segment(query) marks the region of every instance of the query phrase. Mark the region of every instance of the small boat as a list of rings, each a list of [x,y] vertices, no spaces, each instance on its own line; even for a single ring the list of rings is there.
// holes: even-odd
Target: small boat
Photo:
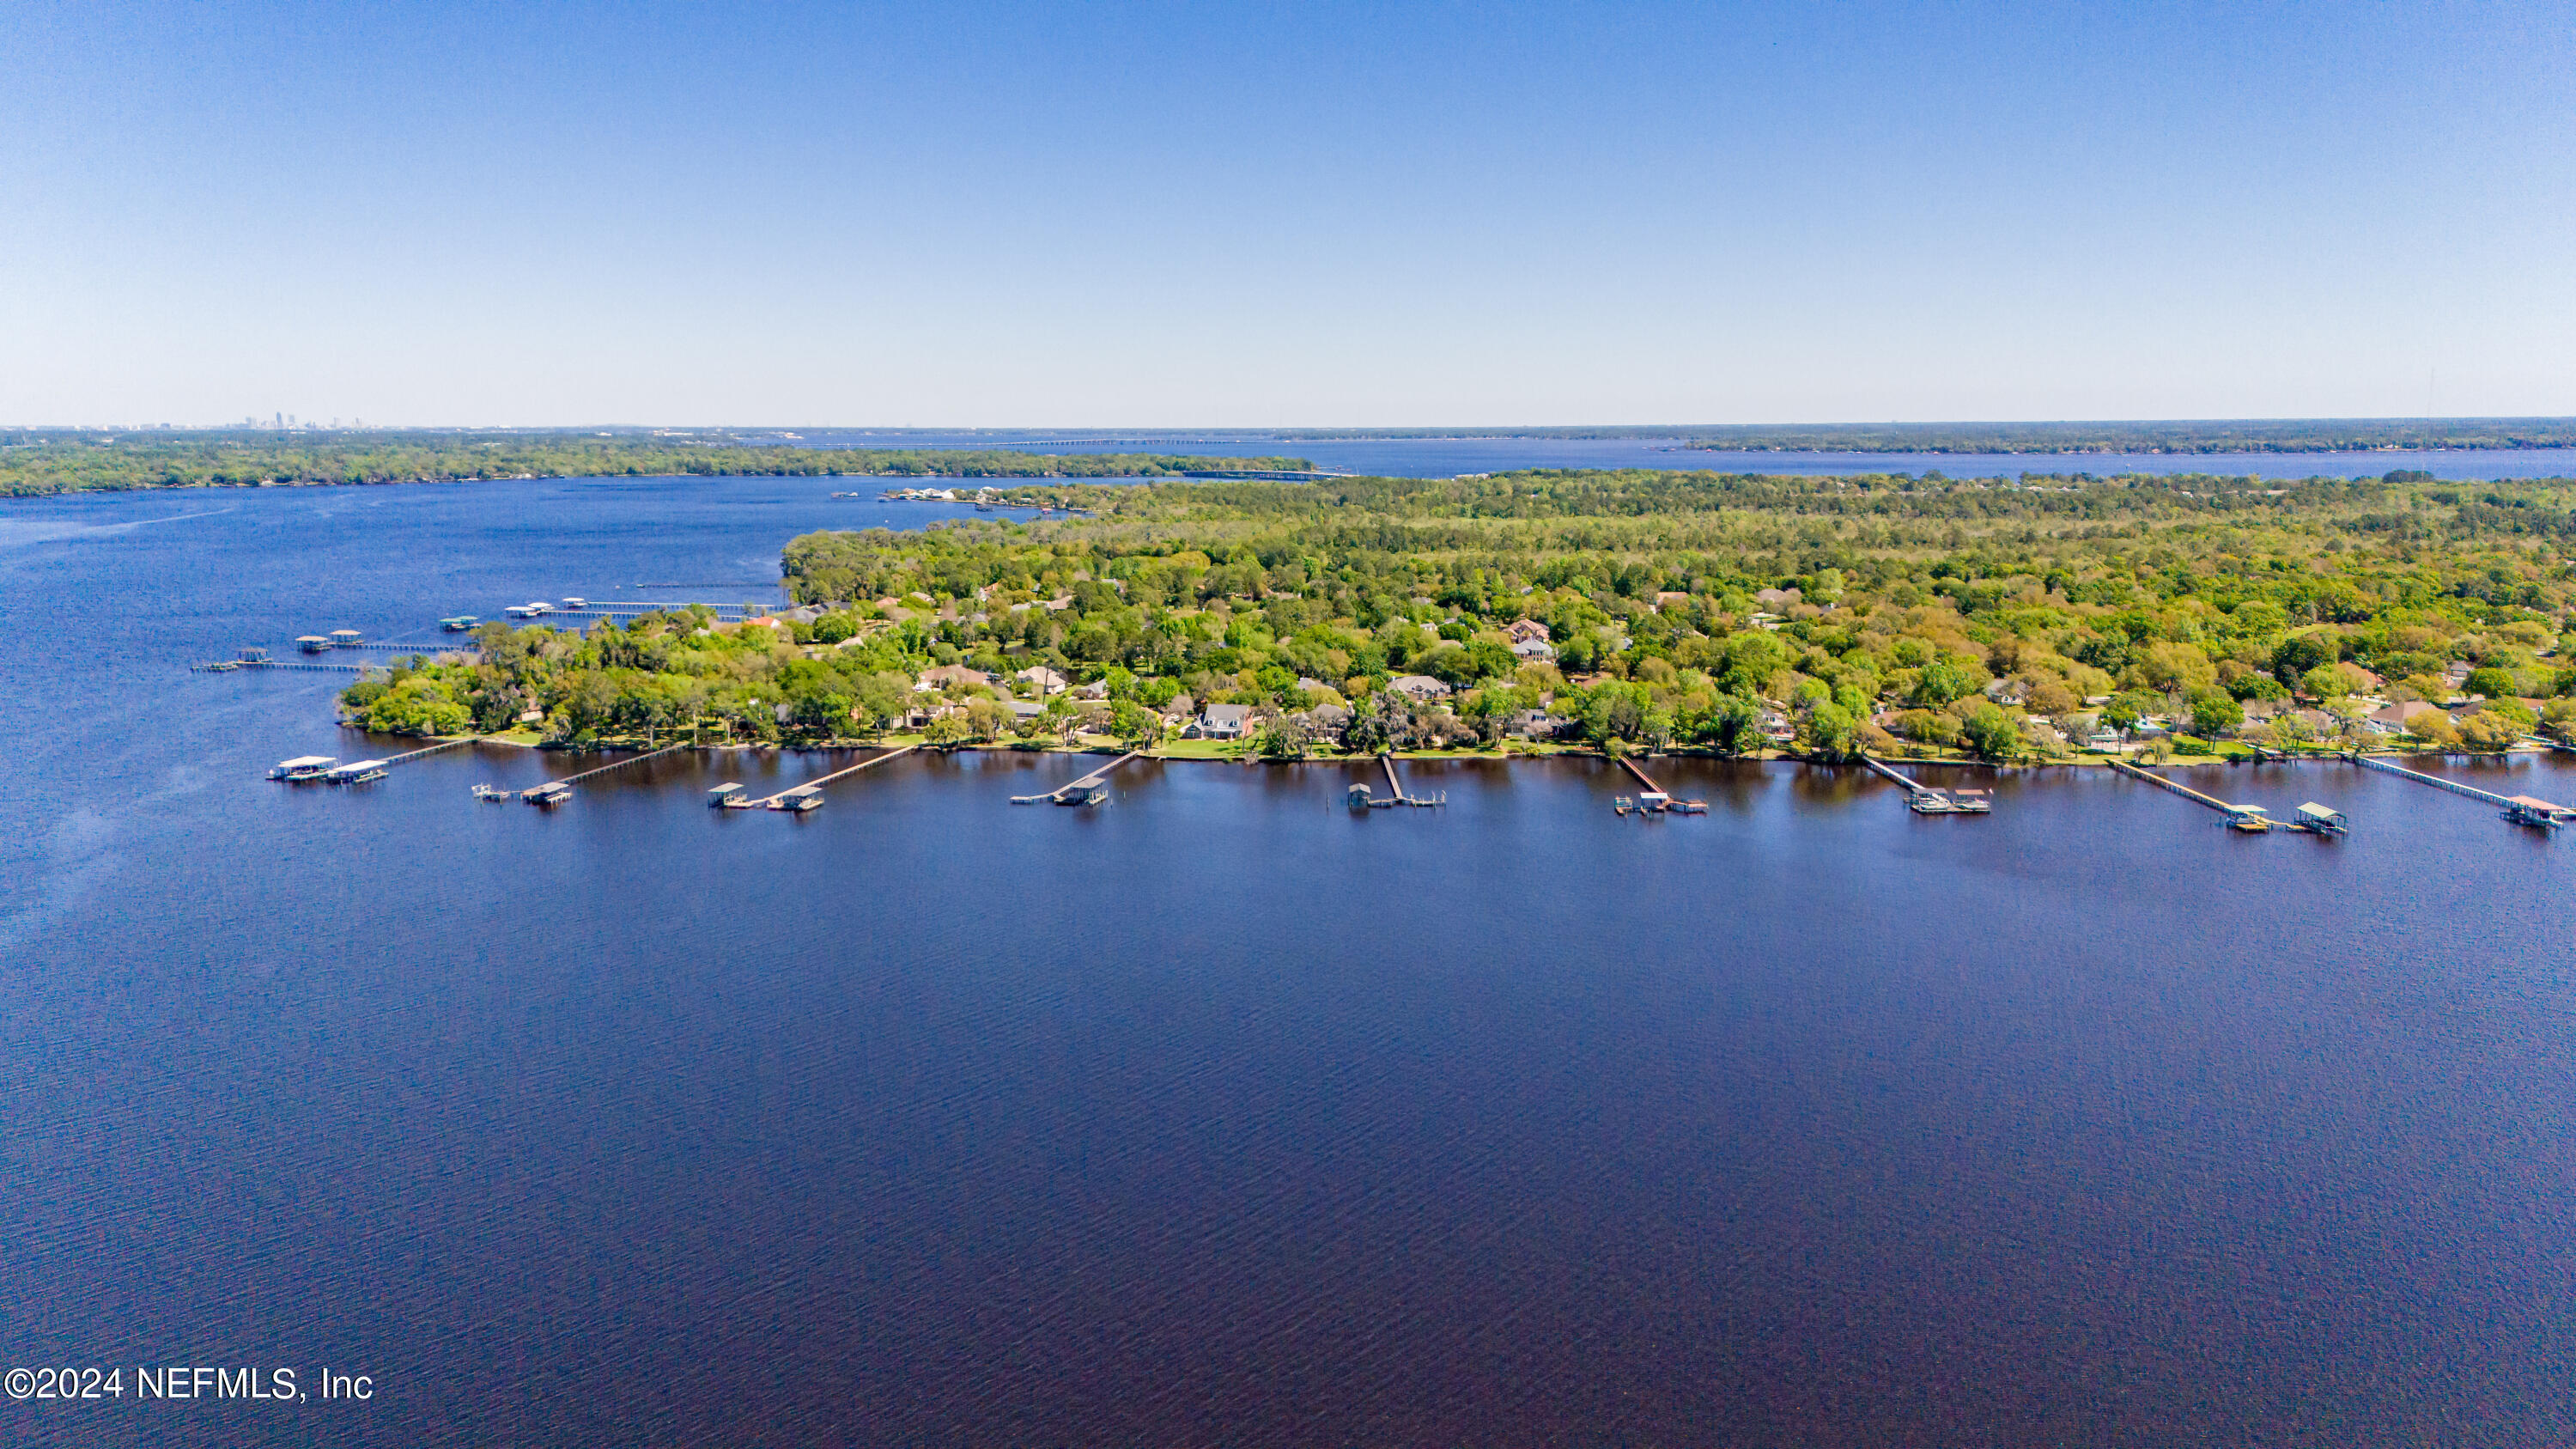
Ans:
[[[1675,813],[1704,815],[1708,813],[1708,805],[1706,801],[1697,799],[1687,799],[1674,802],[1669,808]]]
[[[1624,816],[1637,808],[1634,801],[1630,797],[1619,796],[1614,798],[1614,809],[1617,814]]]
[[[739,793],[722,798],[718,803],[723,809],[744,810],[757,808],[760,802],[744,793]]]
[[[1908,808],[1917,814],[1934,815],[1958,813],[1959,808],[1947,793],[1938,789],[1922,788],[1909,793]]]
[[[1105,787],[1093,785],[1058,792],[1053,799],[1057,806],[1079,807],[1095,806],[1105,802],[1108,793]]]
[[[476,800],[491,803],[503,802],[511,797],[511,791],[486,784],[477,784],[471,793]]]

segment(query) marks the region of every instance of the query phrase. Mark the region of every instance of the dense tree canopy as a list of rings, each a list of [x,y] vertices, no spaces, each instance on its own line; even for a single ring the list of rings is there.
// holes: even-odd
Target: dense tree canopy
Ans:
[[[2004,483],[1884,476],[1793,478],[1708,473],[1542,471],[1453,480],[1213,481],[1015,485],[1010,497],[1084,509],[1066,522],[968,521],[923,532],[827,532],[794,539],[783,562],[795,598],[817,613],[779,628],[736,629],[670,615],[576,637],[543,630],[488,631],[483,663],[439,672],[439,688],[481,723],[532,704],[560,735],[666,729],[690,717],[761,737],[861,733],[889,722],[923,671],[958,662],[998,681],[1039,664],[1099,688],[1098,719],[1062,723],[1136,735],[1177,695],[1254,707],[1267,749],[1486,741],[1558,726],[1603,745],[1686,743],[1735,754],[1775,741],[1825,758],[1910,743],[2008,759],[2062,753],[2104,728],[2297,743],[2349,733],[2372,708],[2452,701],[2409,718],[2417,739],[2498,745],[2576,714],[2576,681],[2557,652],[2575,582],[2576,488],[2564,481],[2463,485],[2398,476],[2281,484],[2219,477],[2029,478]],[[420,687],[398,679],[352,707],[410,719],[429,706]],[[999,733],[1010,711],[997,702],[977,717],[943,687],[964,728]]]

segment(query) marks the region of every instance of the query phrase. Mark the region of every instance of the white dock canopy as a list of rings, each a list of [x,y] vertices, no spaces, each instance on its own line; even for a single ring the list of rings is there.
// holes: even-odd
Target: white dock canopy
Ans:
[[[2348,828],[2348,819],[2343,813],[2316,802],[2305,802],[2298,806],[2296,812],[2302,822],[2314,828],[2331,833],[2344,833]]]

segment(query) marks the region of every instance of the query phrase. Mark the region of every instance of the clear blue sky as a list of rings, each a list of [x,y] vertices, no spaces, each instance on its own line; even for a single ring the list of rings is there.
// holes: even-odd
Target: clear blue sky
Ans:
[[[2576,9],[2565,4],[1181,5],[119,4],[20,0],[0,13],[0,422],[219,421],[275,412],[408,423],[710,422],[917,425],[1354,425],[2576,413]]]

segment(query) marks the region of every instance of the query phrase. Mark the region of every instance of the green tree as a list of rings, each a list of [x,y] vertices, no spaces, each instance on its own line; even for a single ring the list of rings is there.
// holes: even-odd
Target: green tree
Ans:
[[[1805,713],[1798,724],[1798,739],[1805,752],[1819,760],[1838,761],[1854,758],[1859,752],[1860,725],[1850,712],[1838,705],[1829,702],[1817,704]]]
[[[1969,748],[1981,758],[1998,761],[2013,759],[2022,751],[2022,736],[2010,713],[1989,701],[1981,701],[1969,709],[1960,722],[1962,735]]]
[[[2272,655],[2272,673],[2282,684],[2294,689],[2299,687],[2309,671],[2336,661],[2339,653],[2331,641],[2314,633],[2305,633],[2284,638],[2275,648]]]
[[[2466,678],[2462,687],[2465,693],[2490,699],[2502,699],[2516,696],[2519,692],[2512,674],[2501,668],[2487,666],[2472,670]]]
[[[1973,693],[1976,687],[1973,680],[1961,666],[1945,658],[1936,658],[1922,668],[1912,693],[1913,702],[1936,709]]]
[[[1151,748],[1160,742],[1167,728],[1165,720],[1159,713],[1132,700],[1120,700],[1113,706],[1110,721],[1111,732],[1131,750]]]
[[[2243,708],[2231,695],[2219,690],[2202,690],[2191,697],[2192,730],[2203,737],[2215,739],[2242,724],[2245,717]]]

